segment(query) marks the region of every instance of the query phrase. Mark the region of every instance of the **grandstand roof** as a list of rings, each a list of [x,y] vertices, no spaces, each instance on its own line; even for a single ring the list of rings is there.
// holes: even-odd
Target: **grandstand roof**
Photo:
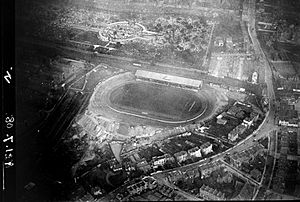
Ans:
[[[141,77],[151,79],[167,82],[176,84],[189,86],[193,87],[198,88],[202,86],[202,81],[198,80],[191,79],[182,77],[159,73],[146,71],[142,70],[137,70],[135,74],[137,77]]]

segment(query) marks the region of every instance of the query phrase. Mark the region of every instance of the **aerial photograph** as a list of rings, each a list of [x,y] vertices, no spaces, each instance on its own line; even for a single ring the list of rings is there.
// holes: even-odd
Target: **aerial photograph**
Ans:
[[[22,202],[49,202],[53,201],[90,202],[157,201],[300,200],[300,0],[15,0],[16,135],[16,200]]]

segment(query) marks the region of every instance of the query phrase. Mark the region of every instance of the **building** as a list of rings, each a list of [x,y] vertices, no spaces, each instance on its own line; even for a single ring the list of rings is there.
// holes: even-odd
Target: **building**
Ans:
[[[247,128],[247,125],[243,123],[241,124],[236,127],[231,131],[230,132],[228,135],[228,139],[233,142],[236,141],[239,136],[240,135],[244,133]]]
[[[219,167],[222,167],[222,162],[220,161],[216,161],[216,162],[205,164],[199,167],[199,169],[201,173],[201,179],[209,177],[212,172],[221,168]]]
[[[298,116],[298,112],[295,110],[294,105],[288,105],[288,101],[284,100],[281,100],[279,108],[278,123],[278,125],[283,126],[299,128],[298,123],[299,119]]]
[[[192,157],[201,157],[202,156],[201,153],[201,149],[197,148],[199,147],[195,147],[193,148],[188,150],[188,154]]]
[[[123,201],[123,199],[127,198],[129,195],[130,194],[127,190],[127,188],[121,188],[121,191],[120,189],[116,196],[116,199],[120,200],[118,201]]]
[[[212,145],[210,142],[207,142],[205,143],[200,146],[200,150],[202,151],[203,155],[206,155],[212,152],[213,152]]]
[[[245,118],[243,121],[244,124],[247,125],[248,128],[255,122],[258,120],[259,116],[259,114],[255,112],[251,112],[249,117]]]
[[[250,128],[253,123],[253,119],[249,118],[251,117],[247,117],[243,120],[243,124],[248,128]]]
[[[232,48],[233,46],[233,42],[232,37],[227,37],[226,40],[226,44],[227,48]]]
[[[169,172],[166,178],[169,182],[173,183],[178,181],[178,180],[183,178],[183,173],[179,170],[173,170],[175,171],[171,171],[170,174]]]
[[[115,158],[109,161],[109,163],[110,169],[114,171],[112,172],[117,172],[121,170],[122,170],[122,166]]]
[[[260,152],[265,149],[264,148],[261,144],[257,144],[251,147],[247,150],[241,151],[242,152],[237,152],[233,153],[230,157],[230,163],[234,166],[240,170],[243,162],[248,162],[252,159]]]
[[[252,82],[253,84],[257,84],[258,82],[258,73],[257,72],[253,72],[252,77]]]
[[[188,156],[188,155],[186,151],[181,151],[179,152],[174,154],[175,157],[178,163],[180,163],[186,160]]]
[[[182,77],[159,73],[146,71],[142,70],[137,70],[135,74],[135,77],[136,75],[137,79],[141,79],[149,81],[153,81],[164,84],[168,85],[170,84],[174,86],[179,87],[194,89],[198,90],[199,89],[202,87],[203,82],[199,80],[196,80]]]
[[[224,46],[224,41],[222,37],[216,37],[214,44],[216,46],[220,46],[218,47]]]
[[[254,111],[253,110],[250,114],[250,118],[254,121],[252,122],[256,122],[257,121],[259,117],[259,113],[258,113]]]
[[[190,169],[183,172],[185,178],[188,179],[188,178],[192,179],[196,178],[200,176],[200,174],[198,170],[199,169]]]
[[[157,187],[158,185],[156,181],[153,177],[147,176],[146,176],[141,179],[145,182],[146,182],[147,186],[149,189],[153,189]]]
[[[165,156],[160,156],[158,157],[153,157],[153,165],[154,167],[163,166],[165,164],[166,160],[164,157]]]
[[[157,187],[157,183],[154,178],[148,176],[146,177],[145,177],[140,181],[136,183],[132,184],[128,186],[127,187],[127,191],[128,191],[130,195],[140,194],[143,191],[149,189],[153,189]]]
[[[201,188],[199,190],[199,195],[205,199],[206,200],[225,200],[225,194],[215,189],[210,187],[203,184]]]
[[[125,161],[124,163],[123,161],[124,168],[127,173],[129,173],[136,170],[135,169],[135,168],[132,162],[130,161]]]
[[[139,194],[142,190],[143,186],[139,186],[141,185],[137,183],[129,186],[127,186],[127,190],[131,196],[132,195]]]
[[[173,189],[167,186],[163,185],[162,184],[159,188],[159,192],[165,196],[170,197],[173,195],[174,191]]]
[[[239,107],[235,105],[234,105],[225,113],[230,116],[236,117],[237,114],[243,110]]]
[[[137,162],[139,162],[141,159],[138,153],[134,153],[133,155]]]
[[[137,163],[136,167],[140,170],[144,171],[145,173],[149,171],[150,169],[151,171],[151,167],[145,159],[144,158],[141,162]]]
[[[220,118],[218,119],[217,120],[217,124],[224,125],[228,122],[226,121],[228,120]]]
[[[257,170],[259,169],[254,169],[252,170],[251,170],[250,174],[252,178],[256,180],[257,181],[259,181],[262,174],[261,171]]]
[[[279,120],[278,125],[282,126],[293,127],[298,128],[299,126],[298,121],[294,120],[284,121],[286,120]]]
[[[169,154],[165,154],[162,156],[156,157],[158,156],[153,157],[153,166],[155,167],[162,166],[168,161],[174,161],[174,158]]]

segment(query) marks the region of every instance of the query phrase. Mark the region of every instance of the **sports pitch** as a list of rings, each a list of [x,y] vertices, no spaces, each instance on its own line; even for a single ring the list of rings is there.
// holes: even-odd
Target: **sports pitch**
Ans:
[[[138,81],[135,82],[127,83],[111,91],[109,98],[112,107],[118,110],[146,116],[153,118],[156,118],[173,121],[177,121],[190,119],[196,116],[204,111],[206,107],[206,103],[204,99],[199,96],[196,92],[163,85]]]
[[[216,103],[215,95],[209,88],[201,89],[198,91],[189,90],[140,80],[136,80],[136,77],[130,72],[116,75],[98,84],[94,91],[89,103],[88,110],[92,112],[97,116],[104,116],[120,122],[126,122],[131,124],[156,125],[172,126],[185,124],[204,119],[212,114],[215,109]]]

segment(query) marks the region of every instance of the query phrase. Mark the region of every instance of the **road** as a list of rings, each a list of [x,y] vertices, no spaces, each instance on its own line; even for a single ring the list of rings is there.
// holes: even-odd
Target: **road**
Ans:
[[[255,139],[259,139],[268,136],[269,132],[278,128],[275,124],[275,104],[274,106],[275,98],[275,94],[273,85],[272,70],[269,62],[263,51],[257,38],[255,27],[255,0],[250,0],[250,18],[248,28],[249,35],[253,43],[254,49],[256,54],[259,55],[264,65],[265,71],[265,82],[266,82],[269,101],[269,110],[266,114],[265,119],[256,131],[245,139],[243,140],[233,147],[222,153],[220,153],[210,158],[210,161],[214,162],[215,161],[223,158],[227,154],[231,154],[235,152],[240,152],[252,146]],[[173,169],[171,171],[184,168],[184,169],[196,167],[203,164],[208,163],[208,159],[204,159],[197,162],[189,165],[183,166],[179,168]],[[162,176],[160,175],[170,172],[170,171],[164,171],[156,175],[160,177]],[[257,185],[259,185],[259,183],[251,179],[247,179],[251,181]],[[241,175],[241,172],[236,170],[237,173],[238,171]],[[254,195],[257,196],[257,193]]]
[[[259,185],[259,183],[244,173],[233,166],[229,164],[224,161],[221,162],[223,163],[229,168],[240,176],[241,176],[248,181],[256,185]]]
[[[267,188],[269,188],[271,184],[274,172],[276,162],[276,158],[274,157],[274,159],[272,169],[271,176],[269,182],[267,186]],[[277,149],[278,145],[277,147],[278,143],[278,134],[276,131],[275,138],[275,150],[274,155],[277,153]]]
[[[184,77],[204,81],[204,83],[208,83],[212,82],[234,87],[239,86],[244,88],[247,90],[258,89],[258,86],[253,84],[235,79],[225,78],[218,78],[207,74],[207,72],[199,69],[190,68],[179,66],[172,65],[158,62],[154,65],[149,62],[138,61],[143,65],[141,67],[137,67],[132,65],[133,62],[136,62],[136,59],[107,54],[96,54],[92,52],[72,47],[71,48],[71,44],[55,44],[52,42],[48,42],[37,39],[27,38],[18,38],[18,43],[28,44],[40,47],[44,47],[53,49],[58,50],[63,54],[69,57],[75,57],[80,58],[86,60],[92,60],[96,62],[100,60],[101,62],[117,68],[124,69],[128,71],[135,71],[138,69],[142,69],[156,72],[161,73],[165,73],[176,76],[180,75]]]
[[[266,57],[257,39],[255,28],[255,11],[254,11],[248,26],[248,31],[251,39],[253,43],[254,49],[257,55],[260,55],[265,67],[265,81],[267,85],[268,96],[270,101],[269,102],[269,110],[266,115],[265,119],[258,129],[251,135],[233,147],[226,151],[222,153],[218,154],[214,156],[209,159],[204,159],[200,161],[193,164],[187,165],[180,168],[197,166],[201,164],[206,163],[220,159],[224,157],[226,153],[230,153],[237,152],[244,150],[249,147],[253,145],[253,140],[258,139],[262,137],[267,136],[269,131],[274,129],[274,108],[275,94],[273,89],[272,76],[272,71],[269,62]],[[179,67],[175,67],[170,65],[157,63],[154,67],[144,62],[143,68],[150,68],[158,71],[162,71],[173,72],[177,74],[187,76],[191,78],[199,77],[199,75],[206,77],[209,82],[211,76],[204,75],[202,71],[198,70]],[[118,65],[122,64],[122,68],[132,71],[138,68],[132,66],[133,59],[125,58],[111,55],[97,54],[97,57],[103,59],[110,64],[114,61]],[[62,46],[55,45],[44,42],[31,41],[31,43],[44,46],[53,48],[79,52],[83,54],[93,55],[90,52]],[[28,43],[27,38],[24,42]],[[255,6],[254,0],[250,1],[253,2]]]

